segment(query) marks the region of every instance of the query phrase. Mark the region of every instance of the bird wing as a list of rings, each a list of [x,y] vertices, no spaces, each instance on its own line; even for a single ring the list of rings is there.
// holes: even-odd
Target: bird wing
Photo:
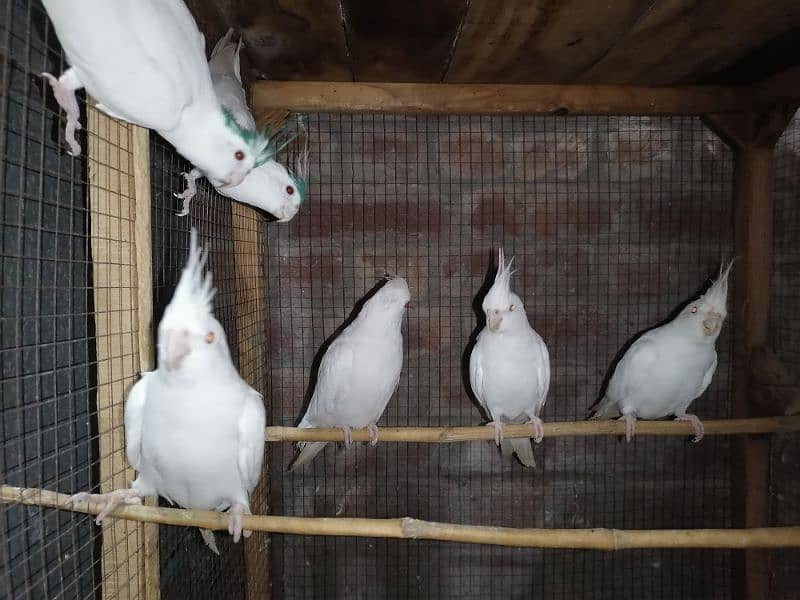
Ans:
[[[470,382],[474,395],[491,419],[491,413],[484,397],[484,373],[482,361],[482,353],[479,343],[473,347],[470,357]]]
[[[242,86],[240,74],[240,54],[241,42],[237,43],[232,42],[233,29],[229,29],[225,36],[218,42],[213,51],[208,64],[215,93],[220,103],[231,111],[239,126],[252,130],[256,128],[255,121],[248,106],[245,92]]]
[[[141,378],[131,389],[126,399],[124,411],[124,427],[126,447],[126,454],[128,461],[136,471],[140,470],[143,421],[147,396],[148,380],[154,372],[147,372],[142,374]]]
[[[633,343],[618,364],[611,379],[607,393],[614,401],[619,402],[648,385],[650,378],[651,369],[657,364],[658,358],[657,343],[646,334]]]
[[[549,389],[551,377],[549,359],[549,352],[545,343],[537,334],[537,340],[540,353],[540,357],[535,366],[537,378],[540,387],[539,391],[541,400],[538,409],[540,410],[546,400]]]
[[[321,361],[314,392],[306,414],[300,426],[313,427],[317,426],[321,427],[334,426],[338,425],[336,406],[340,399],[348,399],[347,387],[353,374],[353,362],[354,352],[350,342],[345,338],[343,334],[328,347]]]
[[[249,495],[253,491],[260,477],[264,451],[264,438],[266,422],[264,405],[262,397],[255,390],[249,389],[238,423],[238,453],[237,462],[241,478],[245,485]]]

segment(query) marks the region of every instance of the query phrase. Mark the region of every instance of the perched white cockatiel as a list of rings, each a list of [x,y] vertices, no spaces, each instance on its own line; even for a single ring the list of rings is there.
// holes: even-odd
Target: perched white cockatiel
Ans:
[[[711,382],[717,366],[716,342],[727,314],[726,306],[729,276],[733,261],[720,268],[719,277],[704,294],[689,304],[672,320],[645,333],[634,342],[619,361],[609,382],[604,396],[594,408],[591,418],[596,419],[618,417],[626,422],[626,438],[629,442],[634,436],[636,419],[658,419],[674,415],[676,420],[690,421],[695,433],[694,442],[700,441],[704,434],[702,423],[696,415],[685,413],[691,402],[703,394]]]
[[[303,135],[305,144],[297,159],[294,172],[290,172],[285,166],[272,159],[253,169],[242,182],[234,186],[215,186],[218,192],[235,200],[269,212],[281,222],[292,220],[308,193],[308,156],[307,135]],[[214,89],[220,103],[229,110],[241,127],[250,130],[256,129],[255,121],[248,106],[240,75],[240,60],[241,40],[237,43],[232,42],[233,30],[231,28],[215,47],[209,60],[209,68]],[[189,205],[196,192],[196,181],[203,176],[201,169],[196,169],[184,174],[187,184],[185,191],[175,196],[183,200],[182,210],[177,214],[184,216],[189,214]],[[275,144],[272,153],[277,154],[283,147]]]
[[[70,500],[103,503],[104,507],[97,517],[98,524],[121,503],[140,503],[143,496],[159,495],[184,508],[221,511],[230,508],[228,530],[237,542],[242,532],[242,515],[250,513],[249,497],[259,480],[264,450],[265,411],[261,396],[240,377],[232,362],[223,328],[213,315],[212,300],[215,293],[210,273],[203,274],[207,256],[197,244],[197,232],[192,229],[189,259],[158,327],[158,369],[142,375],[127,397],[124,419],[127,459],[138,475],[130,488],[97,495],[81,493]],[[206,543],[216,552],[212,531],[202,532]]]
[[[315,389],[306,413],[298,426],[302,428],[339,428],[343,430],[347,448],[352,444],[351,428],[369,428],[372,446],[378,443],[379,432],[376,422],[383,413],[398,385],[403,361],[403,345],[401,324],[410,296],[408,285],[403,278],[392,277],[373,296],[366,301],[354,321],[330,344],[321,361]],[[327,442],[299,443],[301,451],[291,467],[290,472],[309,462],[323,449]]]
[[[113,117],[155,130],[174,146],[176,150],[204,172],[215,185],[238,185],[250,171],[273,156],[273,150],[266,137],[239,125],[229,110],[222,108],[214,92],[205,56],[204,39],[183,0],[42,0],[71,67],[58,78],[43,72],[53,89],[56,100],[67,114],[66,139],[74,156],[82,151],[74,137],[75,128],[80,128],[78,105],[74,92],[84,86],[97,103],[97,108]]]
[[[499,249],[498,268],[493,285],[483,300],[482,307],[486,317],[486,325],[479,335],[470,357],[470,383],[474,394],[492,420],[488,425],[494,427],[496,444],[501,445],[504,455],[515,452],[523,466],[534,467],[535,461],[530,440],[526,438],[503,439],[503,423],[531,423],[536,443],[544,439],[543,423],[539,416],[546,400],[550,382],[549,354],[546,344],[529,323],[522,300],[510,288],[512,258],[506,265],[503,250]]]

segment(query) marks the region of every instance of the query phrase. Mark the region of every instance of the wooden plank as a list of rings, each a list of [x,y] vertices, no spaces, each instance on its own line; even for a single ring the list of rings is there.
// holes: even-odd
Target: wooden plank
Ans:
[[[238,345],[239,371],[242,377],[266,399],[267,395],[266,360],[264,353],[266,334],[266,319],[265,276],[261,240],[261,231],[264,221],[255,210],[247,206],[235,202],[231,204],[234,243],[236,294],[235,313]],[[268,535],[256,532],[245,540],[246,591],[248,600],[260,600],[267,597],[269,589]],[[262,476],[251,497],[251,511],[256,514],[268,514],[268,464],[265,456],[262,468]]]
[[[766,3],[749,0],[663,0],[653,4],[608,53],[605,57],[579,77],[578,81],[588,83],[634,83],[644,85],[673,85],[687,81],[701,81],[709,75],[731,64],[745,52],[800,24],[800,14],[794,0],[782,0]]]
[[[430,113],[437,114],[512,114],[516,113],[599,114],[662,114],[669,115],[736,112],[751,108],[749,90],[738,88],[712,87],[651,88],[627,86],[505,85],[458,84],[364,83],[258,81],[251,86],[251,105],[257,120],[266,112],[282,108],[300,111]]]
[[[354,80],[362,81],[440,82],[446,67],[459,24],[467,6],[466,0],[414,0],[403,2],[376,2],[372,0],[341,0],[348,47],[351,57]]]
[[[765,107],[783,104],[800,102],[800,67],[795,67],[777,74],[765,80],[758,83],[754,86],[754,101],[759,105]]]
[[[489,0],[471,0],[458,39],[451,64],[444,80],[448,82],[568,83],[603,57],[617,40],[627,31],[651,2],[647,0],[606,0],[602,2],[586,2],[582,0],[515,0],[503,3],[501,11],[496,2]]]
[[[134,165],[132,151],[132,126],[112,119],[89,107],[87,111],[89,195],[91,212],[91,238],[96,338],[97,378],[96,398],[101,492],[127,487],[133,479],[134,473],[127,463],[124,446],[123,403],[126,394],[139,372],[139,351],[138,272],[136,263]],[[108,520],[102,524],[102,598],[132,600],[144,597],[143,529],[141,525]]]
[[[133,126],[132,131],[132,150],[135,199],[135,258],[137,281],[138,353],[140,373],[155,369],[155,358],[153,316],[152,255],[151,228],[151,191],[149,130]],[[159,533],[157,524],[145,523],[143,527],[143,551],[141,555],[144,572],[144,599],[149,600],[157,600],[160,595]],[[146,498],[145,503],[150,506],[157,506],[158,498]]]

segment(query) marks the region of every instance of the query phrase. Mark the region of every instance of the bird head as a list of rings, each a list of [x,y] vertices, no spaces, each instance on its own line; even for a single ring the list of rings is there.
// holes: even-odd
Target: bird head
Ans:
[[[182,147],[182,153],[198,168],[202,171],[215,187],[235,186],[240,184],[253,169],[274,158],[273,148],[268,137],[263,134],[241,126],[237,121],[231,111],[224,106],[220,106],[216,117],[194,131],[193,139]]]
[[[504,254],[502,248],[498,250],[498,269],[492,286],[483,300],[482,307],[485,314],[489,330],[496,333],[503,331],[505,327],[516,320],[519,315],[524,315],[524,307],[521,298],[511,290],[510,285],[511,276],[514,272],[511,268],[513,257],[506,263],[504,259]]]
[[[212,310],[212,300],[216,292],[212,287],[212,274],[204,271],[207,260],[207,252],[198,245],[196,229],[191,230],[190,254],[171,299],[158,326],[158,356],[159,366],[169,373],[179,372],[188,374],[195,373],[229,362],[229,354],[224,332],[219,322],[214,318]]]
[[[721,265],[719,275],[706,292],[694,301],[689,303],[681,312],[678,317],[682,322],[691,327],[692,331],[706,341],[715,342],[718,337],[727,314],[727,307],[728,279],[734,261],[732,260],[726,265]]]
[[[382,320],[400,321],[410,300],[410,291],[406,280],[401,277],[386,274],[385,284],[370,298],[365,303],[361,312],[366,318],[378,317]]]

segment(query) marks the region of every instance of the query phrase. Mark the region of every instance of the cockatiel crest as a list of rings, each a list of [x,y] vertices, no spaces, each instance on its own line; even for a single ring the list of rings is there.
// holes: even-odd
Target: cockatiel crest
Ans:
[[[690,325],[694,331],[700,333],[711,342],[717,339],[727,315],[728,280],[735,258],[726,264],[721,264],[718,278],[712,283],[705,293],[684,308],[676,319],[683,325]]]
[[[205,271],[208,255],[208,251],[201,248],[198,243],[198,237],[196,229],[192,228],[190,235],[190,254],[169,304],[165,310],[161,323],[169,326],[171,321],[179,320],[180,323],[195,322],[201,323],[213,317],[213,307],[212,302],[217,290],[213,286],[213,278],[210,271]]]
[[[512,303],[512,295],[516,296],[511,290],[510,284],[511,278],[514,272],[511,268],[513,261],[513,256],[506,264],[504,260],[504,253],[502,247],[498,251],[498,269],[492,286],[486,295],[483,302],[483,308],[485,312],[488,309],[507,309]]]

